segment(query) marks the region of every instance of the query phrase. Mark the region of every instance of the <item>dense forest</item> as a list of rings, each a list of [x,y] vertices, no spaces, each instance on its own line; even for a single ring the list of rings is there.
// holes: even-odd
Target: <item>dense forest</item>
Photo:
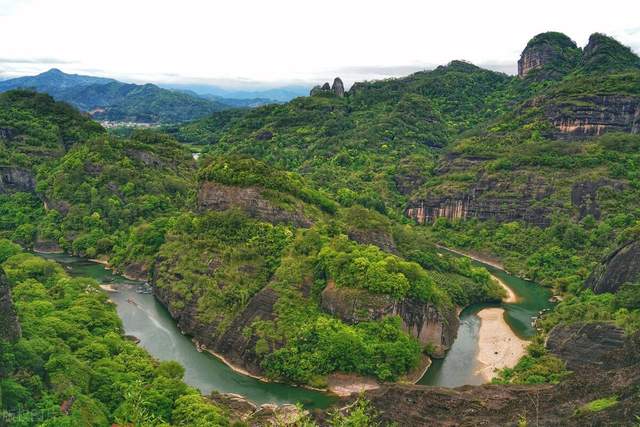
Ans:
[[[5,275],[0,277],[18,333],[0,337],[0,396],[3,414],[27,413],[12,420],[15,426],[114,425],[255,425],[237,417],[233,409],[185,385],[183,368],[174,362],[159,362],[125,337],[114,307],[94,280],[69,276],[61,266],[29,252],[60,251],[100,261],[131,277],[146,280],[182,330],[248,373],[280,382],[327,389],[337,374],[374,379],[381,384],[406,381],[449,349],[457,333],[459,310],[472,304],[500,302],[505,292],[485,269],[439,251],[438,244],[501,260],[508,271],[550,288],[561,301],[538,321],[539,332],[518,364],[499,373],[494,383],[560,384],[572,377],[571,370],[545,347],[545,337],[555,326],[598,321],[611,322],[630,336],[640,330],[640,269],[620,267],[619,258],[640,253],[639,161],[640,61],[633,52],[607,36],[594,33],[584,50],[560,33],[544,33],[531,40],[522,54],[518,76],[509,76],[459,61],[403,78],[357,83],[343,95],[324,90],[283,104],[220,112],[183,125],[126,133],[109,132],[69,105],[29,90],[13,90],[0,95],[0,263]],[[300,410],[297,425],[365,426],[378,424],[378,410],[362,396],[346,410],[312,417]],[[46,416],[39,425],[29,417],[34,411]]]

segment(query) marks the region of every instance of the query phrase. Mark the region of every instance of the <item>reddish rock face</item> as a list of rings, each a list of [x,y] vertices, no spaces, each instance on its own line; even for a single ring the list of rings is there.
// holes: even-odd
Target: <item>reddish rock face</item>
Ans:
[[[538,69],[551,62],[556,58],[556,56],[551,46],[544,44],[535,49],[525,49],[522,54],[520,59],[518,62],[518,76],[522,78],[532,71]]]
[[[640,133],[640,97],[634,96],[590,96],[579,98],[566,103],[553,104],[546,108],[546,115],[559,132],[557,136],[579,138],[598,136],[606,132],[617,132]]]
[[[538,178],[530,176],[526,186],[517,186],[510,182],[500,182],[490,179],[480,179],[466,192],[442,196],[435,195],[414,199],[405,210],[405,214],[420,224],[432,223],[438,218],[442,217],[449,220],[477,218],[483,220],[493,219],[500,222],[507,222],[520,220],[539,226],[548,226],[550,222],[549,213],[546,208],[535,206],[535,202],[543,199],[552,193],[554,189]]]
[[[522,53],[518,65],[518,74],[520,78],[528,77],[533,71],[545,69],[544,73],[536,73],[536,77],[553,79],[565,75],[569,70],[577,65],[581,53],[574,41],[562,33],[548,32],[537,35],[529,41]]]

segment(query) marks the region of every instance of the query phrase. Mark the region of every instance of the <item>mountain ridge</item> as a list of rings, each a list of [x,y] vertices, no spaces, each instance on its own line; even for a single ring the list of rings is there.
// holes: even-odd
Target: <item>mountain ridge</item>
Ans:
[[[98,120],[121,122],[158,123],[174,123],[187,121],[206,116],[214,112],[234,108],[248,108],[268,102],[263,100],[239,101],[227,101],[220,98],[209,98],[174,90],[165,89],[151,83],[144,84],[124,83],[114,79],[74,74],[66,74],[56,67],[35,76],[28,76],[0,81],[0,92],[16,89],[31,89],[49,94],[57,100],[65,101],[86,112]]]

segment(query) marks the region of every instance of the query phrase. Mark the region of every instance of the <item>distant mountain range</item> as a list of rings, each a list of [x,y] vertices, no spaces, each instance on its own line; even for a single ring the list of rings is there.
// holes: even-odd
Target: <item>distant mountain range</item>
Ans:
[[[260,90],[231,90],[212,85],[192,84],[161,84],[160,86],[165,88],[192,92],[201,95],[221,99],[234,99],[238,100],[261,99],[267,99],[279,102],[287,102],[297,97],[308,95],[311,87],[302,85],[291,85],[282,87]]]
[[[245,96],[236,98],[232,97],[226,98],[210,93],[200,94],[187,88],[162,88],[153,84],[141,85],[121,82],[113,79],[64,73],[58,69],[52,69],[35,76],[28,76],[0,81],[0,92],[16,89],[32,89],[39,92],[47,93],[57,100],[65,101],[88,113],[97,120],[124,122],[155,123],[177,123],[201,118],[217,111],[234,108],[250,108],[279,101],[274,98]]]

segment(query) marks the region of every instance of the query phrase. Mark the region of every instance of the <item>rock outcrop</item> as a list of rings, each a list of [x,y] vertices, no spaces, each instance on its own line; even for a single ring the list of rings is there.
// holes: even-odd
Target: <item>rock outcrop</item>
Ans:
[[[522,53],[518,63],[518,76],[521,78],[529,77],[536,70],[535,76],[542,78],[556,78],[565,74],[567,69],[576,65],[580,52],[575,42],[563,34],[554,32],[548,32],[537,35],[529,41]]]
[[[50,240],[41,240],[39,239],[34,242],[33,249],[35,252],[46,253],[63,253],[64,251],[62,247],[60,246],[58,242]]]
[[[392,235],[390,231],[382,229],[370,230],[359,229],[354,227],[347,230],[347,234],[350,239],[362,244],[376,246],[382,250],[389,253],[396,254],[398,253],[396,245]]]
[[[193,295],[192,301],[186,301],[173,293],[170,286],[157,286],[157,277],[153,276],[151,283],[156,296],[168,310],[182,332],[197,339],[199,348],[203,350],[209,350],[222,357],[228,362],[245,370],[253,375],[262,375],[259,359],[255,351],[256,343],[258,338],[254,335],[245,334],[245,328],[250,328],[254,321],[265,320],[273,320],[275,316],[274,311],[274,306],[278,299],[277,293],[268,286],[254,295],[240,312],[234,315],[230,325],[224,327],[217,321],[203,322],[198,316],[198,300],[201,295]]]
[[[230,209],[237,209],[241,210],[252,217],[275,224],[280,223],[292,224],[298,227],[311,227],[312,221],[305,216],[301,206],[291,206],[289,210],[276,205],[264,197],[260,188],[256,187],[235,187],[207,181],[201,185],[198,194],[198,208],[202,211],[206,210],[223,211]]]
[[[601,135],[606,132],[615,132],[640,133],[640,97],[634,96],[613,95],[609,96],[599,95],[577,97],[568,101],[548,104],[545,108],[545,115],[557,130],[554,136],[561,138],[579,139]]]
[[[570,325],[558,325],[549,332],[546,343],[546,347],[551,353],[565,361],[568,369],[573,371],[585,368],[614,368],[615,359],[611,353],[622,349],[625,343],[624,331],[613,324],[602,322],[594,323],[578,323]]]
[[[336,96],[340,97],[344,97],[345,93],[344,85],[342,81],[339,77],[336,77],[331,88],[331,89]]]
[[[128,278],[132,280],[145,281],[149,278],[149,266],[143,263],[131,263],[126,266],[123,271],[123,275]]]
[[[310,92],[310,96],[312,96],[325,93],[329,93],[334,95],[338,97],[344,97],[346,92],[345,91],[344,85],[342,81],[338,76],[334,79],[333,86],[326,82],[321,86],[316,86],[312,88]]]
[[[622,191],[625,187],[623,183],[605,179],[601,179],[596,181],[588,181],[578,182],[573,185],[571,189],[571,201],[572,205],[578,212],[578,219],[582,219],[588,215],[590,215],[599,220],[601,216],[601,210],[598,201],[598,191],[603,188],[608,188],[617,192]]]
[[[3,270],[0,268],[0,340],[4,340],[12,342],[17,341],[21,336],[21,329],[17,314],[12,301],[10,285]]]
[[[418,197],[409,202],[404,214],[420,224],[432,223],[438,218],[443,217],[450,220],[475,218],[483,220],[493,219],[500,222],[506,222],[520,220],[543,227],[550,225],[550,212],[548,208],[538,206],[535,202],[540,201],[553,193],[554,189],[548,185],[539,177],[531,175],[526,177],[527,181],[526,185],[517,185],[512,181],[500,181],[489,178],[481,178],[467,191],[449,195],[427,195],[427,197]]]
[[[278,299],[278,294],[271,288],[267,286],[251,298],[249,302],[242,312],[235,316],[231,324],[219,338],[215,342],[211,343],[215,351],[225,355],[228,360],[235,365],[243,366],[250,372],[254,374],[260,374],[259,358],[255,351],[257,340],[258,338],[254,335],[247,336],[243,333],[245,329],[251,326],[255,321],[264,320],[272,320],[276,317],[274,307]]]
[[[15,135],[15,129],[8,127],[0,127],[0,139],[9,140],[13,139]]]
[[[364,290],[348,288],[340,288],[330,281],[321,294],[321,307],[327,312],[350,324],[380,319],[389,316],[398,315],[402,320],[404,329],[411,335],[417,338],[421,344],[434,344],[436,354],[442,355],[452,344],[457,334],[459,323],[456,313],[452,310],[444,312],[433,304],[423,303],[409,299],[398,300],[388,295],[372,294]]]
[[[251,427],[278,426],[298,426],[300,419],[308,414],[306,410],[298,408],[298,406],[291,404],[275,405],[277,404],[263,404],[258,406],[239,395],[231,393],[219,393],[215,392],[208,398],[218,405],[229,410],[233,418],[241,421],[243,425]]]
[[[585,286],[591,289],[596,293],[615,292],[625,283],[636,283],[640,281],[640,241],[634,241],[620,247],[608,255],[594,270],[585,283]]]
[[[21,192],[31,192],[35,191],[35,176],[30,170],[17,167],[5,166],[0,168],[0,193],[4,193],[20,191]]]
[[[393,422],[403,426],[516,426],[526,421],[527,425],[536,425],[549,427],[616,426],[634,426],[640,402],[640,395],[636,392],[640,384],[640,332],[626,339],[621,347],[617,338],[607,354],[615,363],[577,365],[575,373],[566,380],[556,385],[498,385],[464,386],[453,389],[438,387],[393,384],[365,392],[365,396],[379,413],[383,422]],[[616,396],[618,403],[601,411],[579,411],[589,401]],[[337,406],[344,412],[356,396],[341,401]],[[563,356],[571,355],[571,338],[564,347]],[[321,422],[326,415],[315,415]]]

